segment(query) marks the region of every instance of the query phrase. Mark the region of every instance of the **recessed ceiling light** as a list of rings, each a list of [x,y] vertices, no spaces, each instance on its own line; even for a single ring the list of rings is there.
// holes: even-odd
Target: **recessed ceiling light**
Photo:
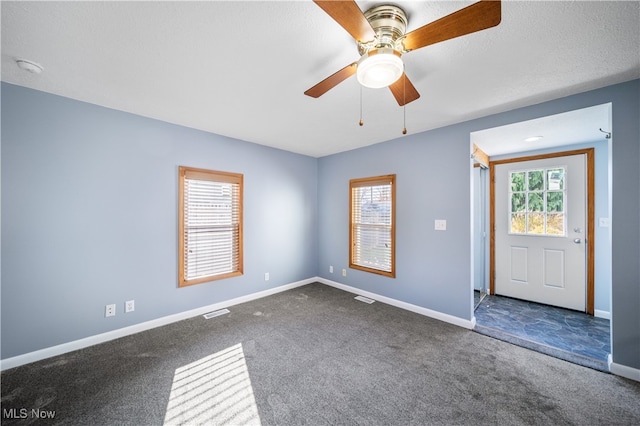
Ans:
[[[36,74],[40,74],[43,70],[43,67],[39,64],[29,60],[23,59],[16,59],[16,63],[19,68],[28,72]]]
[[[523,140],[526,142],[534,142],[539,140],[543,138],[543,136],[531,136],[533,137],[529,137]]]

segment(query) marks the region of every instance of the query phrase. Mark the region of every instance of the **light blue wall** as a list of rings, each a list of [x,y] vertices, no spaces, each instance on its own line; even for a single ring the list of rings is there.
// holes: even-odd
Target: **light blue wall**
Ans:
[[[348,152],[314,159],[114,111],[2,83],[2,359],[318,275],[339,282],[464,319],[471,319],[471,226],[469,133],[480,130],[611,102],[613,106],[613,135],[610,159],[612,166],[612,296],[613,362],[640,370],[640,79],[621,84],[418,134]],[[176,201],[178,164],[245,173],[245,276],[183,289],[176,289]],[[348,269],[348,181],[356,177],[397,174],[397,279],[391,279]],[[118,303],[118,316],[105,320],[103,312],[105,303]],[[123,301],[136,299],[136,313],[122,315]],[[446,232],[433,230],[434,219],[447,219]],[[270,282],[263,282],[264,271],[272,274]],[[345,278],[338,271],[349,270]]]
[[[470,195],[471,177],[469,139],[472,132],[612,102],[613,106],[613,136],[610,160],[612,165],[612,274],[611,287],[613,362],[640,369],[640,205],[640,132],[639,125],[640,79],[629,82],[413,135],[355,150],[321,158],[318,165],[319,243],[318,269],[321,276],[361,289],[469,320],[472,314],[471,284],[470,215]],[[391,279],[350,269],[345,278],[338,272],[348,264],[348,179],[397,173],[397,278]],[[447,219],[447,231],[434,231],[434,219]],[[329,273],[329,264],[334,266],[334,274]],[[607,213],[597,212],[598,217]]]
[[[595,188],[595,246],[594,267],[595,271],[594,284],[594,307],[596,311],[610,312],[611,276],[611,251],[610,228],[599,226],[599,218],[610,218],[609,209],[609,141],[605,139],[603,133],[603,139],[599,141],[588,142],[550,149],[530,151],[518,153],[515,157],[522,157],[532,155],[544,154],[556,151],[568,151],[577,149],[594,148]],[[497,160],[514,157],[513,155],[494,156],[491,160]]]
[[[2,83],[2,353],[3,359],[290,283],[317,276],[317,159],[165,123]],[[177,289],[177,169],[181,165],[244,173],[244,276]],[[104,306],[116,302],[117,316],[104,319]],[[135,299],[136,312],[123,314],[124,301]],[[270,281],[264,282],[264,272],[270,272]]]
[[[321,158],[319,162],[318,202],[322,213],[319,219],[319,233],[320,255],[318,266],[321,276],[371,292],[465,319],[470,320],[471,309],[470,232],[470,161],[468,125],[447,127],[352,151]],[[356,270],[349,270],[345,278],[339,272],[348,265],[348,184],[350,179],[396,173],[396,279],[389,278]],[[434,231],[435,219],[447,219],[447,231]],[[334,274],[329,273],[329,265],[334,265]]]
[[[612,227],[611,231],[612,247],[612,332],[613,362],[640,370],[640,207],[640,79],[628,83],[613,86],[609,89],[595,92],[605,103],[607,97],[613,100],[613,134],[611,147],[612,177]]]

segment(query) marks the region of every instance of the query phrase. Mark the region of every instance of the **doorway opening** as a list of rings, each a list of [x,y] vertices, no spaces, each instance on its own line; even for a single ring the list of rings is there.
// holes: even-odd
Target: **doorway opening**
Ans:
[[[611,103],[471,133],[471,155],[476,161],[478,148],[487,156],[483,160],[491,171],[478,171],[478,160],[472,174],[472,225],[473,317],[476,331],[593,368],[608,371],[607,359],[611,350],[610,334],[611,250],[609,221],[611,201],[610,192],[610,164],[611,134],[603,131],[611,128]],[[496,165],[541,158],[560,158],[568,153],[590,155],[591,171],[586,178],[585,192],[591,203],[585,211],[589,221],[583,227],[567,223],[558,228],[550,228],[552,233],[560,231],[573,247],[550,248],[537,268],[545,268],[546,278],[559,282],[576,270],[557,269],[555,273],[549,273],[550,265],[562,265],[566,251],[583,247],[587,261],[585,269],[584,307],[566,309],[549,305],[564,306],[556,303],[528,299],[517,292],[507,297],[496,295],[495,246],[495,230],[496,212],[492,192]],[[539,193],[502,194],[511,205],[516,200],[541,199],[560,200],[557,169],[552,167],[514,167],[523,178],[545,176],[547,188]],[[499,274],[517,273],[515,277],[524,283],[529,278],[521,267],[527,263],[527,247],[520,241],[505,255],[519,257],[520,264],[510,265]],[[507,222],[511,211],[508,206],[507,213],[500,211],[498,219]],[[540,136],[534,144],[524,140],[534,135]],[[549,211],[559,213],[557,202]],[[563,323],[572,325],[572,330],[563,329]],[[529,330],[518,335],[517,330]],[[515,228],[514,235],[521,231]]]

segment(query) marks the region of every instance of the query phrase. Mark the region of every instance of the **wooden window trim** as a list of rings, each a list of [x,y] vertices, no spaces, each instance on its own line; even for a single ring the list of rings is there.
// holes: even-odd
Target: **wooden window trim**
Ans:
[[[392,174],[366,178],[351,179],[349,183],[349,268],[394,278],[396,277],[395,256],[396,238],[395,238],[396,208],[396,175]],[[355,188],[382,185],[388,185],[391,184],[391,272],[364,266],[354,263],[354,223],[353,218],[354,214],[353,209],[353,193]]]
[[[179,287],[183,287],[243,275],[243,175],[241,174],[188,167],[184,166],[179,166],[178,205],[179,228],[178,259],[178,281]],[[208,276],[189,280],[185,279],[185,268],[184,264],[185,254],[185,219],[184,215],[185,203],[185,179],[209,180],[210,181],[231,183],[239,185],[239,215],[238,246],[238,270],[231,272],[212,276]]]

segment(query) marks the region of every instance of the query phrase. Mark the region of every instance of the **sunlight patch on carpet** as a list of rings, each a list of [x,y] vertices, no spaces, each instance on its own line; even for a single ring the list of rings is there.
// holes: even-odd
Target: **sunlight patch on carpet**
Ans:
[[[184,366],[176,369],[164,421],[164,425],[193,424],[205,424],[260,425],[260,420],[244,355],[242,344],[238,344]]]

